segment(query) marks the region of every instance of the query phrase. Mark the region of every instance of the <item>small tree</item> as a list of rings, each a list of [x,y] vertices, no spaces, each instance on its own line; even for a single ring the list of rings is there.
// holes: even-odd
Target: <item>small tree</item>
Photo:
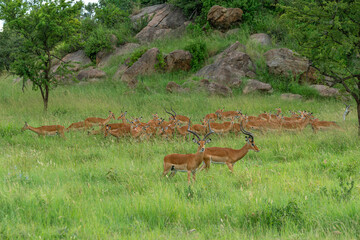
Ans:
[[[60,43],[76,33],[80,26],[80,22],[77,17],[79,16],[82,6],[82,2],[77,2],[62,0],[35,0],[31,1],[21,0],[3,0],[0,4],[0,19],[5,19],[7,27],[18,34],[23,40],[18,53],[14,57],[15,61],[11,66],[11,70],[17,75],[23,78],[24,84],[28,80],[32,81],[33,90],[40,90],[44,105],[44,110],[47,111],[50,89],[57,85],[56,73],[50,70],[53,65],[53,59],[58,57],[53,54],[55,47]]]
[[[360,0],[338,0],[340,1],[326,0],[311,1],[303,0],[297,0],[281,7],[286,11],[282,17],[287,25],[291,36],[295,39],[299,46],[298,52],[306,56],[311,62],[312,67],[318,70],[320,74],[329,77],[334,84],[340,84],[353,98],[357,105],[357,111],[359,127],[358,129],[360,137],[360,32]]]

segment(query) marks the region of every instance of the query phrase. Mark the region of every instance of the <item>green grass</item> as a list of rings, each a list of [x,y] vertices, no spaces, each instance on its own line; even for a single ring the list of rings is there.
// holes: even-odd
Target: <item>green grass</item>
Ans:
[[[20,84],[12,84],[12,77],[0,78],[0,207],[0,239],[28,238],[133,239],[287,239],[356,239],[360,237],[359,161],[360,155],[355,112],[350,113],[345,123],[341,121],[343,104],[333,99],[311,99],[300,101],[282,101],[277,94],[265,96],[236,94],[228,99],[195,92],[180,94],[165,93],[164,84],[173,79],[180,83],[189,76],[180,73],[148,76],[143,79],[149,90],[141,87],[134,91],[128,89],[121,83],[109,80],[88,85],[60,86],[51,92],[48,114],[43,114],[40,93],[29,90],[22,93]],[[179,173],[172,179],[161,178],[164,156],[171,153],[192,153],[196,151],[196,145],[190,141],[184,143],[181,138],[169,141],[158,139],[140,142],[122,138],[118,143],[113,139],[100,136],[90,136],[81,132],[67,133],[66,140],[56,137],[40,138],[30,131],[20,132],[25,120],[32,126],[59,124],[66,126],[91,116],[106,117],[109,109],[118,116],[122,110],[127,110],[129,117],[143,116],[147,121],[153,112],[167,118],[163,108],[171,106],[180,114],[188,115],[196,122],[206,114],[223,107],[228,110],[240,109],[244,112],[253,115],[280,107],[286,112],[290,110],[308,110],[321,119],[337,121],[345,131],[330,131],[313,134],[309,127],[301,133],[254,133],[256,145],[261,149],[258,153],[252,151],[234,166],[234,173],[230,174],[225,165],[212,165],[209,171],[197,173],[197,182],[189,187],[186,174]],[[239,148],[245,144],[244,136],[229,135],[222,138],[214,135],[208,147],[215,146]],[[353,180],[355,186],[349,190]]]

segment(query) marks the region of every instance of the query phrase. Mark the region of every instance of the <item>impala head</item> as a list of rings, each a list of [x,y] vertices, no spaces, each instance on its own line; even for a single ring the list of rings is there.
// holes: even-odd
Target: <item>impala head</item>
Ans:
[[[258,147],[255,144],[254,139],[254,135],[253,137],[252,133],[245,131],[242,125],[242,122],[240,125],[240,129],[246,136],[245,138],[248,145],[249,145],[250,149],[255,150],[253,151],[258,152],[260,151]]]
[[[111,126],[107,125],[105,127],[105,132],[104,137],[107,137],[109,133],[110,129],[111,131]]]
[[[200,152],[204,152],[205,150],[205,145],[210,142],[211,142],[211,139],[207,139],[207,137],[213,133],[215,132],[211,129],[209,121],[208,120],[209,129],[209,133],[206,134],[202,140],[200,138],[197,133],[194,132],[190,130],[190,123],[191,121],[189,120],[188,128],[187,131],[193,134],[198,139],[193,138],[193,142],[198,144],[199,145],[198,150]]]
[[[223,109],[219,109],[215,111],[215,113],[219,119],[221,119],[223,111],[224,111],[224,106]]]
[[[29,126],[27,122],[25,122],[25,124],[21,130],[22,132],[30,128],[29,127]]]
[[[126,111],[120,115],[117,119],[118,120],[122,119],[123,121],[125,119],[126,121],[126,117],[127,111]]]
[[[109,115],[110,119],[114,119],[115,120],[116,119],[114,113],[111,112],[113,111],[109,111]]]

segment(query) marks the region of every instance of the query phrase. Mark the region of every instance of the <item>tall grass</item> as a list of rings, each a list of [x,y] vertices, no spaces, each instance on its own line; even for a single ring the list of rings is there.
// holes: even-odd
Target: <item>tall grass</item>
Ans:
[[[51,92],[48,114],[42,113],[42,103],[38,92],[29,90],[22,94],[20,84],[13,84],[11,77],[0,79],[0,177],[0,238],[40,238],[120,239],[177,239],[181,238],[220,239],[246,238],[263,239],[281,238],[298,239],[340,238],[347,239],[360,237],[359,160],[359,143],[356,133],[356,116],[352,112],[345,122],[341,121],[343,109],[342,103],[325,99],[294,101],[280,100],[276,94],[267,96],[253,95],[244,96],[236,94],[228,99],[195,92],[179,94],[169,94],[163,90],[165,82],[173,79],[181,83],[182,73],[149,76],[143,79],[151,90],[136,90],[132,92],[120,83],[112,80],[86,85],[60,86]],[[280,107],[283,111],[305,109],[321,119],[338,121],[344,130],[313,133],[309,127],[300,133],[254,133],[256,145],[260,148],[260,153],[251,152],[235,165],[232,175],[225,165],[212,165],[209,171],[197,173],[197,182],[188,187],[185,174],[178,173],[172,180],[161,177],[164,156],[170,153],[194,153],[197,147],[191,141],[185,142],[180,138],[168,141],[157,139],[146,141],[135,141],[131,139],[121,139],[118,143],[114,139],[101,136],[90,136],[82,132],[66,133],[66,140],[56,137],[40,138],[30,131],[20,132],[25,120],[32,126],[55,124],[67,125],[91,116],[105,117],[110,109],[117,115],[127,109],[129,117],[141,116],[148,120],[153,112],[167,118],[162,108],[172,106],[177,112],[191,117],[195,123],[206,114],[222,107],[229,110],[238,109],[253,115]],[[245,144],[244,136],[229,135],[224,137],[214,136],[209,146],[240,148]]]

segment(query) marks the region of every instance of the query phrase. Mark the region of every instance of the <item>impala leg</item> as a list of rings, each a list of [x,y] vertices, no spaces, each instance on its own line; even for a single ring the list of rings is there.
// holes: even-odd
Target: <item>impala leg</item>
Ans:
[[[164,168],[163,175],[164,177],[168,174],[171,169],[171,165],[165,164],[164,163]]]
[[[193,178],[193,182],[197,181],[196,180],[196,171],[194,171],[196,170],[192,171]]]
[[[174,170],[170,172],[172,173],[169,175],[169,178],[172,178],[176,173],[176,171]]]
[[[191,172],[192,171],[188,170],[188,183],[190,186],[191,181],[190,183],[191,176]]]
[[[233,164],[228,162],[226,162],[226,164],[228,167],[231,173],[233,173]]]

